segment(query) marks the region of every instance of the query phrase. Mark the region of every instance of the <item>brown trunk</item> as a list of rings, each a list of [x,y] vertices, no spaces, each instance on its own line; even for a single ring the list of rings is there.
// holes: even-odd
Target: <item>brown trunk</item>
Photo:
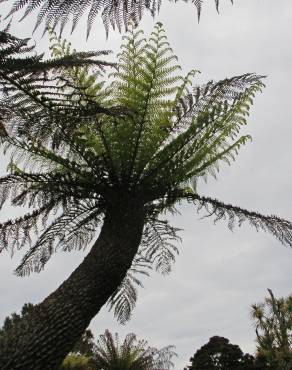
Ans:
[[[106,213],[103,226],[99,236],[89,253],[80,265],[60,287],[37,306],[29,321],[29,329],[25,333],[16,331],[13,346],[11,340],[0,348],[0,370],[56,370],[65,356],[69,352],[88,326],[91,320],[99,311],[121,282],[130,266],[137,251],[142,235],[144,220],[144,215],[142,207],[128,205],[124,207],[113,208]]]

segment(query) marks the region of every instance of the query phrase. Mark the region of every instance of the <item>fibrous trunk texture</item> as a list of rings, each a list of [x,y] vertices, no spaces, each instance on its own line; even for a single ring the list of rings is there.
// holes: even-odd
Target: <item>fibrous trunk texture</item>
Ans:
[[[132,262],[140,243],[143,230],[144,218],[142,207],[129,205],[121,207],[113,207],[107,211],[100,234],[89,253],[80,265],[60,287],[37,306],[32,314],[26,322],[16,330],[13,341],[10,339],[0,347],[0,370],[51,370],[58,369],[62,361],[88,326],[91,320],[95,316],[124,278]]]

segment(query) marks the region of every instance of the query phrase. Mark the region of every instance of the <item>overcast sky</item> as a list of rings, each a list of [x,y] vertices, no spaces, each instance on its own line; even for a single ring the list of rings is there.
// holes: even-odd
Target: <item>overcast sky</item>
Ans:
[[[216,80],[248,72],[256,72],[267,76],[265,90],[256,98],[246,131],[254,138],[240,153],[236,161],[231,167],[222,165],[218,180],[200,184],[200,192],[249,209],[257,210],[266,214],[276,214],[292,221],[292,199],[291,195],[292,175],[291,166],[292,150],[291,93],[292,71],[292,4],[291,0],[236,0],[233,6],[226,0],[221,0],[220,16],[216,13],[213,0],[206,0],[200,24],[197,23],[195,10],[192,4],[163,2],[161,13],[155,20],[163,22],[171,44],[185,72],[195,67],[202,72],[197,82],[205,82],[210,79]],[[282,245],[271,236],[251,229],[248,225],[230,232],[224,222],[214,225],[211,219],[200,220],[194,208],[183,205],[180,210],[182,215],[173,220],[176,225],[184,229],[179,247],[180,253],[172,274],[165,278],[156,274],[145,282],[145,288],[139,292],[139,300],[131,321],[124,327],[117,324],[111,313],[104,309],[91,323],[92,332],[97,336],[107,328],[124,336],[127,332],[133,332],[148,340],[151,345],[160,347],[173,343],[179,356],[175,368],[181,370],[188,362],[191,355],[213,335],[225,336],[244,350],[252,353],[255,349],[255,333],[250,317],[250,305],[255,302],[262,301],[270,287],[277,296],[285,296],[291,293],[292,251]],[[69,254],[61,253],[55,255],[47,265],[44,272],[25,278],[18,278],[12,274],[21,254],[12,257],[5,254],[0,255],[0,322],[11,312],[20,310],[24,302],[39,302],[60,285],[83,259],[81,251]],[[107,41],[101,20],[97,20],[87,43],[85,39],[85,19],[70,39],[75,47],[80,50],[113,49],[116,53],[122,36],[112,31]],[[14,26],[14,33],[21,37],[30,37],[34,22],[31,18]],[[47,50],[48,45],[46,37],[40,39],[41,30],[33,35],[40,50]],[[155,23],[151,17],[145,17],[142,26],[148,33]],[[16,213],[7,208],[1,211],[0,220]],[[4,159],[0,159],[0,169],[4,172]],[[2,5],[0,13],[4,14],[8,6]],[[108,60],[114,60],[113,54]]]

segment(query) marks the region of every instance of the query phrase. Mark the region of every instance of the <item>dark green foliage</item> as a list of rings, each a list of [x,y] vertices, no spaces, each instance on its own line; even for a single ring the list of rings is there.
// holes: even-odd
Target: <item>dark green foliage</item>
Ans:
[[[213,336],[208,343],[201,347],[194,355],[190,360],[192,364],[186,368],[189,370],[255,370],[260,368],[256,366],[254,360],[253,356],[248,354],[244,354],[238,345],[229,344],[229,340],[223,337]],[[262,370],[266,370],[263,367]]]
[[[187,198],[188,202],[193,203],[198,206],[198,212],[200,212],[203,208],[207,213],[205,217],[214,216],[214,223],[216,223],[220,220],[227,220],[229,229],[233,230],[235,226],[241,226],[246,221],[257,230],[262,230],[270,233],[282,243],[291,246],[292,230],[291,223],[288,221],[273,215],[268,217],[264,216],[257,212],[252,212],[229,204],[225,204],[217,200],[208,197],[200,196],[196,194],[194,195],[190,194]]]
[[[109,51],[91,52],[80,52],[64,53],[48,60],[44,60],[43,55],[35,53],[34,46],[30,45],[29,39],[20,39],[14,36],[9,33],[9,27],[4,28],[0,33],[0,138],[7,135],[3,122],[13,121],[18,120],[18,129],[21,130],[21,121],[28,115],[34,116],[34,120],[40,122],[44,121],[44,117],[50,118],[52,121],[57,120],[70,121],[76,112],[76,104],[85,99],[91,102],[90,109],[82,111],[84,116],[90,116],[104,111],[98,104],[91,99],[80,86],[75,86],[69,83],[65,76],[61,77],[59,74],[69,68],[81,66],[93,66],[99,69],[104,69],[105,66],[112,66],[111,63],[97,59],[97,57],[108,55]],[[18,115],[14,115],[14,111],[18,111]],[[33,130],[30,135],[35,136]]]
[[[96,347],[94,341],[93,342],[94,337],[90,329],[87,329],[84,333],[64,360],[59,370],[98,370],[94,362],[93,358],[95,347]]]
[[[292,297],[291,295],[285,298],[275,298],[271,290],[269,288],[269,297],[266,298],[264,303],[256,304],[252,305],[252,318],[254,319],[256,327],[257,343],[258,356],[261,358],[266,359],[271,368],[275,370],[290,370],[292,367]]]
[[[100,336],[96,346],[95,353],[93,357],[94,362],[97,369],[108,370],[168,370],[173,368],[172,358],[176,355],[173,346],[168,346],[159,350],[153,347],[149,347],[147,341],[143,340],[138,340],[135,334],[128,334],[122,344],[120,342],[118,334],[112,335],[107,329],[104,334]]]
[[[82,336],[76,343],[73,349],[72,348],[72,353],[77,353],[87,357],[89,357],[93,356],[95,346],[94,342],[94,338],[93,334],[90,329],[87,329]]]
[[[26,303],[22,308],[21,313],[20,315],[15,313],[13,313],[9,316],[5,318],[2,328],[0,328],[0,338],[4,338],[5,335],[10,332],[11,329],[16,326],[23,322],[22,318],[27,318],[29,314],[33,311],[33,305],[30,303]]]
[[[173,346],[168,346],[160,350],[149,346],[146,340],[138,340],[135,334],[128,334],[121,344],[118,334],[113,335],[107,330],[99,338],[96,344],[92,341],[93,335],[88,329],[80,340],[76,345],[70,354],[64,360],[60,370],[149,370],[168,370],[173,368],[172,358],[176,355]]]
[[[2,328],[0,328],[0,354],[4,352],[2,351],[19,337],[20,333],[30,330],[30,315],[33,315],[33,307],[34,307],[31,303],[27,303],[22,307],[21,314],[13,313],[9,316],[5,318]],[[0,358],[1,360],[1,355]]]
[[[61,24],[61,30],[70,19],[72,19],[72,32],[82,16],[88,9],[87,34],[88,36],[95,18],[100,12],[107,34],[111,25],[115,29],[116,26],[120,32],[123,26],[127,30],[130,20],[138,24],[145,10],[150,12],[154,16],[159,12],[162,0],[143,0],[139,2],[132,0],[121,1],[109,0],[104,1],[98,0],[52,0],[48,1],[44,0],[16,0],[8,16],[10,16],[22,9],[26,8],[22,19],[29,15],[35,10],[40,8],[35,27],[38,27],[43,21],[47,27],[51,27],[55,28],[57,24]],[[191,0],[197,10],[199,20],[204,0]],[[215,0],[216,9],[219,10],[219,0]],[[1,0],[1,2],[8,0]]]
[[[145,40],[142,32],[133,28],[125,35],[117,67],[110,76],[104,76],[101,71],[94,72],[88,67],[76,67],[64,70],[57,79],[66,81],[56,102],[55,97],[32,86],[29,94],[24,95],[22,90],[15,93],[25,97],[25,104],[9,97],[7,104],[4,127],[7,134],[3,141],[4,146],[11,154],[10,173],[0,179],[0,205],[10,199],[12,205],[32,207],[32,211],[14,220],[8,220],[0,225],[1,250],[12,251],[28,248],[16,272],[20,275],[41,271],[53,253],[60,249],[67,251],[84,248],[92,242],[107,210],[134,201],[140,203],[145,213],[145,225],[141,244],[127,276],[113,293],[108,303],[122,323],[129,319],[137,297],[136,287],[142,284],[135,274],[148,275],[152,268],[164,274],[169,272],[177,254],[178,230],[161,217],[165,211],[176,212],[175,205],[184,200],[191,202],[199,209],[205,208],[207,215],[215,215],[215,221],[227,218],[230,229],[238,218],[238,224],[247,221],[257,228],[270,232],[284,244],[292,245],[291,223],[274,216],[264,216],[198,194],[196,184],[199,179],[217,175],[221,161],[231,163],[238,151],[249,139],[249,135],[239,136],[240,128],[244,125],[255,94],[263,88],[262,77],[248,74],[216,82],[211,81],[203,86],[191,86],[197,71],[192,71],[185,77],[180,75],[176,58],[168,44],[161,24],[157,24],[149,40]],[[66,43],[61,44],[53,37],[53,55],[62,58],[70,53],[70,49]],[[51,111],[36,103],[35,94],[40,101],[52,107]]]
[[[0,67],[1,72],[10,75],[11,79],[17,78],[23,78],[27,75],[31,75],[32,73],[39,76],[50,70],[60,71],[74,66],[76,67],[80,66],[93,65],[100,67],[111,64],[94,58],[101,55],[107,55],[110,51],[94,52],[76,52],[60,57],[47,60],[43,59],[44,55],[36,53],[34,45],[29,45],[30,39],[21,39],[16,37],[9,33],[10,25],[9,23],[8,26],[2,30],[0,30],[0,58],[1,62]]]

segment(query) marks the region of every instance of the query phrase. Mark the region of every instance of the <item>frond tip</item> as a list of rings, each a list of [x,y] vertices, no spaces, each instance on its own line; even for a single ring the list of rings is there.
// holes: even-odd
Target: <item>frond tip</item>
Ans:
[[[257,212],[250,211],[230,204],[226,204],[216,199],[195,194],[194,196],[190,194],[186,196],[187,201],[194,203],[198,207],[198,211],[204,209],[207,213],[206,217],[214,217],[214,223],[225,219],[228,223],[228,227],[232,230],[236,225],[240,227],[245,222],[247,222],[257,230],[262,230],[270,233],[283,244],[292,247],[292,223],[284,219],[278,217],[274,215],[268,216],[263,215]]]

